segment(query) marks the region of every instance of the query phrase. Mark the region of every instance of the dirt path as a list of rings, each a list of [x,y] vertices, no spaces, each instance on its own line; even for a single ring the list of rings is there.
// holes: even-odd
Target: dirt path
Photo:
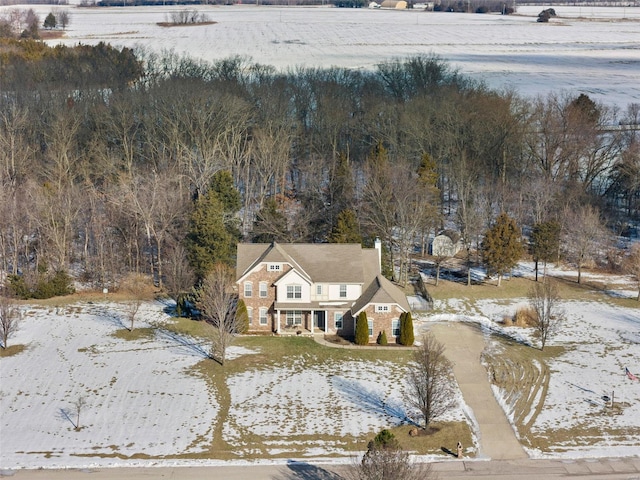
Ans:
[[[453,364],[453,369],[465,401],[474,414],[479,426],[480,457],[488,457],[495,460],[516,459],[527,457],[502,409],[496,400],[491,390],[485,369],[480,362],[480,356],[485,347],[485,340],[481,331],[473,326],[457,322],[450,322],[441,324],[434,324],[430,328],[438,340],[446,346],[445,354]]]

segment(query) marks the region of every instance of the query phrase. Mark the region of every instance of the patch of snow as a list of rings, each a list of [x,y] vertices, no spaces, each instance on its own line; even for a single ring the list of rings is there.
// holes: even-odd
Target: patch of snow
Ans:
[[[185,353],[184,347],[162,338],[153,338],[128,341],[112,336],[119,328],[119,305],[100,304],[68,307],[55,313],[55,309],[29,308],[12,343],[26,345],[26,351],[0,361],[1,390],[0,439],[1,462],[3,468],[66,467],[71,465],[104,464],[114,461],[106,457],[116,454],[124,458],[143,453],[153,457],[160,457],[178,452],[196,453],[205,450],[219,408],[205,385],[188,374],[188,369],[203,357]],[[159,303],[141,307],[139,326],[157,321],[163,316]],[[76,401],[81,397],[87,402],[80,414],[80,429],[76,431],[77,419]],[[78,455],[88,456],[91,461]]]

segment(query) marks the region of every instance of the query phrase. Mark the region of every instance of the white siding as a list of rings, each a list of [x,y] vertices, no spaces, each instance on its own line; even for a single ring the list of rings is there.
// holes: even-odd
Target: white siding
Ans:
[[[306,280],[293,270],[292,270],[277,282],[277,297],[275,301],[285,303],[307,303],[311,302],[311,286]],[[301,287],[301,298],[287,298],[287,286],[291,285],[297,285]]]
[[[328,300],[333,301],[347,300],[354,301],[359,298],[362,293],[362,289],[361,285],[357,284],[346,284],[346,290],[347,294],[346,297],[340,297],[340,284],[333,284],[328,286],[329,290],[329,296]]]

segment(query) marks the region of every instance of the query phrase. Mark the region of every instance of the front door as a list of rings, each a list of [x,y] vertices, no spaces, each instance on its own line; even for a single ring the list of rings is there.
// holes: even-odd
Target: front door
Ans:
[[[314,326],[319,329],[323,331],[326,331],[325,318],[325,312],[323,311],[315,311],[314,314]]]

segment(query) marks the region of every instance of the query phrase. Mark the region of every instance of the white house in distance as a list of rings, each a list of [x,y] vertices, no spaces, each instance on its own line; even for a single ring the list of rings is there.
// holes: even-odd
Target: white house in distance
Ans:
[[[373,342],[381,331],[385,331],[389,339],[399,336],[399,318],[401,313],[409,311],[410,307],[404,293],[381,274],[381,245],[377,240],[375,248],[363,248],[358,244],[238,244],[236,279],[240,299],[244,301],[249,315],[249,333],[329,333],[352,337],[355,333],[355,320],[362,310],[366,312],[369,323],[369,334]]]

